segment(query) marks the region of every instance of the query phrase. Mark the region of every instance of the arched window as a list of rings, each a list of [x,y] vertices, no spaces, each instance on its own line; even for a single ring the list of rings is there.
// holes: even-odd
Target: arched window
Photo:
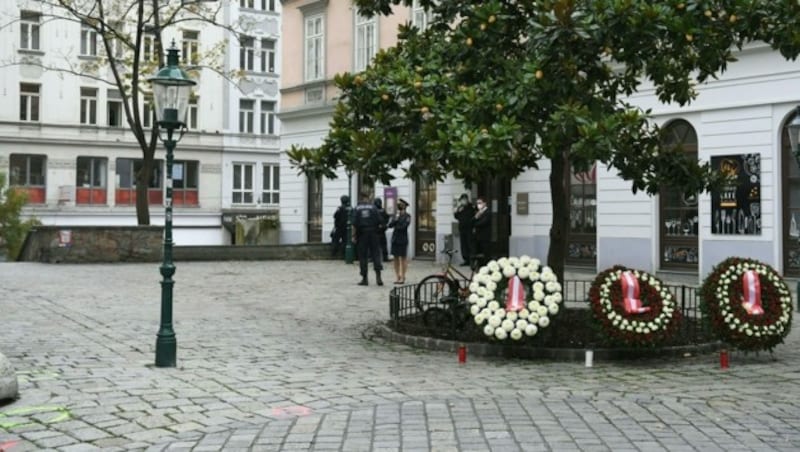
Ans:
[[[793,155],[786,126],[795,118],[792,114],[786,121],[782,130],[781,139],[783,194],[782,218],[783,228],[783,246],[784,274],[788,276],[800,276],[800,169]]]
[[[660,248],[660,267],[666,269],[678,269],[697,270],[699,254],[698,238],[699,226],[699,219],[696,195],[685,195],[679,187],[663,187],[660,192],[659,200]],[[693,127],[686,120],[676,120],[669,123],[664,129],[662,145],[665,149],[680,149],[692,158],[697,159],[698,149],[697,135]]]

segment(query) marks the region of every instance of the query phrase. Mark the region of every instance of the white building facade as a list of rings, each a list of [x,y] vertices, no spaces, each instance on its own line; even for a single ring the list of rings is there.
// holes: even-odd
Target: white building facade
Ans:
[[[102,63],[105,50],[96,33],[72,19],[53,17],[53,10],[43,10],[41,2],[31,1],[1,2],[0,57],[5,64],[0,71],[3,105],[0,109],[0,171],[7,174],[9,184],[29,194],[24,214],[35,216],[45,225],[68,226],[136,225],[134,174],[141,165],[142,153],[128,127],[120,93],[114,85],[110,68]],[[280,180],[272,177],[279,154],[279,125],[273,114],[278,108],[279,37],[280,1],[240,0],[223,2],[217,17],[222,27],[191,20],[163,30],[163,43],[174,42],[182,54],[181,65],[197,72],[197,82],[187,118],[187,131],[175,149],[174,212],[175,242],[179,245],[232,243],[235,217],[256,217],[278,209]],[[163,224],[165,188],[164,147],[160,142],[156,149],[156,166],[148,195],[152,224]],[[203,68],[202,56],[220,46],[225,46],[218,69]],[[91,77],[76,75],[71,69],[83,64],[96,65]],[[152,40],[145,36],[142,59],[152,58]],[[149,109],[142,108],[144,127],[153,127]],[[253,44],[240,60],[240,43]],[[252,116],[241,113],[251,106]]]

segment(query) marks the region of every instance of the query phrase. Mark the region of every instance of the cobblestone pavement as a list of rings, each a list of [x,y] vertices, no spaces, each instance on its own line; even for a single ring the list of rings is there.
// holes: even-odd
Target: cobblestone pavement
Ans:
[[[459,365],[454,353],[425,351],[370,338],[371,326],[388,318],[388,293],[392,285],[359,287],[356,267],[337,262],[270,262],[177,263],[175,309],[179,368],[152,368],[160,299],[158,264],[62,265],[0,262],[0,348],[18,370],[22,398],[0,409],[0,448],[3,452],[116,450],[257,451],[288,450],[384,451],[645,450],[800,450],[800,335],[796,330],[774,355],[732,355],[730,369],[720,371],[716,354],[680,359],[596,363],[592,369],[577,363],[491,359],[469,356],[466,365]],[[434,269],[431,263],[413,262],[409,281],[416,281]]]

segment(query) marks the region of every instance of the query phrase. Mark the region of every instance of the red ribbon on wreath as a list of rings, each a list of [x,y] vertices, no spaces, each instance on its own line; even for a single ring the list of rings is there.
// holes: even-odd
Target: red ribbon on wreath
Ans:
[[[744,273],[742,278],[743,286],[743,300],[742,305],[748,315],[762,315],[764,312],[761,301],[761,294],[760,279],[758,273],[753,270],[749,270]]]
[[[515,275],[509,282],[505,306],[505,310],[517,312],[525,308],[525,297],[524,288],[519,277]]]
[[[620,281],[621,281],[623,293],[624,309],[627,314],[636,314],[648,312],[651,307],[642,306],[642,302],[640,298],[640,292],[638,279],[629,270],[621,273]]]

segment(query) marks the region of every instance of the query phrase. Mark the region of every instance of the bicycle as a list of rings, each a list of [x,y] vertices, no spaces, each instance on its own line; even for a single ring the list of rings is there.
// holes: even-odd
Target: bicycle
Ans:
[[[441,252],[447,255],[447,260],[441,272],[426,276],[416,285],[414,293],[414,303],[418,310],[423,313],[423,320],[426,325],[441,325],[448,321],[457,328],[463,327],[470,315],[467,300],[470,294],[469,285],[475,272],[476,263],[481,256],[475,256],[470,266],[471,271],[469,277],[452,265],[453,256],[457,251],[450,249],[446,249]]]

